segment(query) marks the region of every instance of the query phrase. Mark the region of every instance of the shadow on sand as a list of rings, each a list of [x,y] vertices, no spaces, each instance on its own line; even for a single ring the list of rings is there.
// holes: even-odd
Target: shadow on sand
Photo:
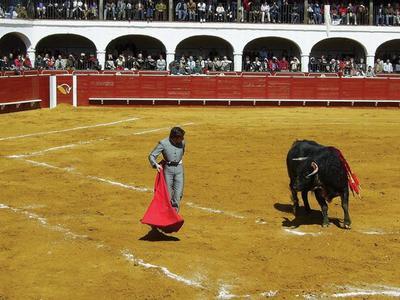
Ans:
[[[145,235],[138,240],[154,242],[159,241],[180,241],[180,239],[176,237],[167,235],[155,228],[153,228]]]
[[[303,207],[301,207],[299,213],[291,221],[288,217],[283,217],[282,226],[284,227],[297,228],[303,225],[322,225],[322,214],[320,210],[311,209],[310,213],[307,213]],[[274,208],[279,211],[287,213],[293,213],[292,205],[290,204],[275,203]],[[342,228],[339,218],[329,218],[330,223],[331,223],[338,227],[338,228]]]

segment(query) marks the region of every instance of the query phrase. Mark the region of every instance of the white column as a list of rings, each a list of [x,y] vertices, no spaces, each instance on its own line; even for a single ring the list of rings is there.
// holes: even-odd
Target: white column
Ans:
[[[243,71],[242,70],[242,53],[233,53],[234,59],[234,71],[239,72]]]
[[[367,55],[366,58],[366,68],[367,70],[370,65],[373,69],[374,68],[375,58],[375,56],[373,55]]]
[[[34,48],[30,48],[28,49],[27,50],[27,55],[29,58],[31,62],[33,68],[34,66],[36,57],[35,50]]]
[[[97,53],[97,58],[102,69],[104,70],[105,66],[106,58],[106,51],[104,50],[98,50]]]
[[[166,55],[166,62],[167,66],[166,69],[169,70],[169,66],[171,62],[175,60],[175,52],[167,52]]]
[[[55,108],[57,105],[57,78],[55,75],[51,75],[49,79],[49,83],[50,99],[50,109]]]
[[[78,89],[77,82],[77,76],[75,75],[73,75],[72,80],[73,78],[72,85],[73,85],[72,89],[73,95],[72,93],[73,106],[76,107],[78,106],[77,95],[77,87]]]
[[[308,67],[309,69],[309,55],[307,54],[302,54],[301,57],[301,71],[303,72],[307,72],[309,71]]]

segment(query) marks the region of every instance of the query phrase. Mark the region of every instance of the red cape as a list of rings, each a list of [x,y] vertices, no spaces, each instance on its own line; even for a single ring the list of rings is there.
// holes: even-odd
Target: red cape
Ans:
[[[146,212],[141,220],[141,223],[156,227],[166,233],[170,233],[179,231],[184,222],[183,218],[181,217],[171,205],[169,193],[166,184],[163,171],[157,173],[154,190],[155,190],[153,198]]]

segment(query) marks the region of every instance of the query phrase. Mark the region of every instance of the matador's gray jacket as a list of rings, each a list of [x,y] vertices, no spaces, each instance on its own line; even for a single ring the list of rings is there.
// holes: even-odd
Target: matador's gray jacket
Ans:
[[[162,153],[164,160],[168,163],[163,166],[166,183],[167,184],[172,206],[177,210],[179,209],[180,201],[182,197],[183,193],[184,181],[184,170],[182,160],[185,150],[185,142],[183,141],[181,145],[175,145],[171,142],[169,138],[164,138],[166,139],[161,140],[150,154],[148,158],[152,167],[156,168],[157,161],[157,157]],[[172,162],[175,165],[167,165]]]

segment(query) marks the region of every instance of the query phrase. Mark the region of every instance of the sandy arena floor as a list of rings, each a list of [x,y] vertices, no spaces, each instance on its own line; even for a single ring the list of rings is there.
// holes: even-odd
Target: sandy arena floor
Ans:
[[[134,108],[73,108],[62,106],[54,110],[38,110],[0,116],[0,184],[0,299],[230,299],[234,297],[292,299],[315,299],[334,296],[371,298],[400,295],[400,115],[398,109],[296,108],[190,108],[178,107]],[[349,231],[339,228],[343,215],[339,198],[329,205],[331,227],[322,229],[319,207],[311,195],[312,215],[296,217],[292,216],[285,161],[286,154],[294,139],[311,139],[340,148],[363,184],[362,199],[350,198],[350,210],[353,228]],[[155,173],[146,158],[158,140],[168,135],[169,128],[180,123],[186,131],[187,151],[185,156],[186,184],[181,212],[186,221],[180,232],[160,241],[153,241],[147,234],[149,228],[139,222],[151,199]]]

